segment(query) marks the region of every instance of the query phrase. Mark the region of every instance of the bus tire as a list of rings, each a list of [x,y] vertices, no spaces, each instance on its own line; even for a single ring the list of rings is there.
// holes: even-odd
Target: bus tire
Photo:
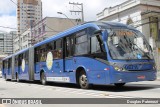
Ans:
[[[16,81],[19,82],[20,82],[18,73],[16,73]]]
[[[79,86],[83,89],[89,89],[91,86],[88,81],[86,73],[83,71],[81,71],[79,77]]]
[[[47,84],[46,77],[45,73],[43,71],[41,74],[41,83],[42,85],[46,85]]]
[[[122,87],[126,84],[124,83],[115,83],[114,85],[117,87]]]

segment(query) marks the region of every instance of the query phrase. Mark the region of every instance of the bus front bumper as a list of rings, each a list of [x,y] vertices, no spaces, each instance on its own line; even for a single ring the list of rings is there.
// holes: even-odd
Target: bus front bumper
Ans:
[[[111,83],[124,83],[131,82],[146,81],[153,81],[157,79],[157,72],[155,71],[141,71],[139,72],[114,72],[111,77]]]

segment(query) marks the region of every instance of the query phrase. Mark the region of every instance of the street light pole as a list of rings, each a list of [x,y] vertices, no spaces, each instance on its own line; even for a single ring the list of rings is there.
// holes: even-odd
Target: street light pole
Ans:
[[[57,12],[57,14],[61,14],[65,16],[65,18],[66,16],[68,20],[69,19],[72,24],[75,25],[75,24],[71,19],[70,20],[68,16],[61,12]]]
[[[77,7],[79,10],[74,10],[74,7],[73,10],[70,10],[71,14],[73,13],[77,14],[75,13],[81,13],[81,18],[82,16],[81,21],[83,24],[84,22],[84,14],[83,3],[76,3],[72,2],[74,3],[69,2],[69,4],[70,4]],[[80,5],[81,7],[82,8],[79,7]]]

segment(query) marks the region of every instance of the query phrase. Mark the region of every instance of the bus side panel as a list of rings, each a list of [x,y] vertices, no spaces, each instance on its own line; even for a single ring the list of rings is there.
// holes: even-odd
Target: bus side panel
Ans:
[[[6,74],[7,79],[11,79],[12,77],[11,72],[11,68],[8,68],[7,71],[7,76]]]
[[[37,62],[33,65],[35,66],[34,70],[35,68],[34,79],[35,80],[40,80],[40,62]]]
[[[53,60],[53,64],[51,69],[48,69],[47,64],[46,66],[46,62],[38,62],[40,63],[36,65],[37,72],[41,71],[39,70],[44,70],[47,80],[48,81],[54,82],[69,83],[76,83],[75,74],[75,72],[68,72],[64,71],[64,63],[63,61],[65,60],[61,59],[56,59],[58,60]],[[38,77],[40,77],[39,73],[37,73],[37,80],[41,78]],[[70,66],[72,66],[71,64]]]
[[[18,71],[19,69],[19,75],[18,73],[19,76],[20,81],[21,80],[25,80],[25,74],[22,70],[22,66],[19,66]]]
[[[65,66],[63,67],[65,67],[64,71],[64,75],[67,77],[68,75],[70,79],[70,83],[76,83],[76,77],[74,76],[76,76],[75,72],[76,73],[74,69],[74,62],[73,57],[69,58],[64,59],[65,63],[64,61]]]
[[[84,70],[86,71],[89,82],[89,83],[94,84],[103,84],[101,85],[109,84],[110,82],[109,71],[110,73],[109,69],[109,65],[108,65],[97,60],[92,58],[84,57],[76,57],[73,59],[77,62],[75,64],[75,68],[76,70],[78,66],[81,66],[86,69]],[[109,70],[104,70],[107,69]]]
[[[20,80],[23,79],[22,71],[21,66],[18,66],[18,75]]]
[[[109,70],[107,71],[104,70],[105,68],[109,68],[109,66],[95,59],[84,57],[74,57],[73,60],[70,60],[68,64],[68,62],[66,59],[65,64],[66,64],[65,67],[67,68],[67,66],[71,66],[69,68],[73,67],[73,71],[71,71],[71,69],[67,71],[68,70],[64,71],[62,65],[63,67],[63,60],[55,60],[53,61],[53,65],[52,70],[48,70],[48,68],[46,66],[46,62],[40,63],[41,66],[36,66],[37,68],[44,69],[46,73],[46,76],[49,77],[48,81],[63,82],[76,83],[76,71],[78,67],[83,67],[85,70],[86,71],[89,82],[89,83],[94,84],[104,84],[102,85],[108,84],[110,83]],[[70,61],[73,61],[72,64]],[[64,77],[66,78],[63,78]],[[64,79],[66,80],[63,80]]]
[[[29,76],[28,72],[29,68],[28,70],[28,64],[25,64],[25,68],[23,72],[22,67],[21,65],[19,68],[19,72],[20,70],[19,75],[19,79],[24,80],[29,80]]]

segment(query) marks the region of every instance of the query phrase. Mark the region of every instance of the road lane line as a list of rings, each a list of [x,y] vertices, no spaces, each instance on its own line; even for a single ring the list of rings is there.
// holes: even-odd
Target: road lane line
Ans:
[[[66,93],[64,94],[68,93],[66,94],[72,94],[72,93],[74,94],[85,95],[98,97],[111,98],[138,98],[135,96],[129,96],[117,94],[113,94],[110,92],[105,92],[101,91],[97,90],[99,91],[89,90],[78,89],[65,87],[51,86],[44,86],[39,84],[35,84],[21,83],[11,82],[7,81],[7,83],[6,81],[7,85],[11,85],[9,84],[17,86],[17,88],[20,87],[26,87],[26,85],[29,89],[30,87],[34,88],[39,89],[52,91]],[[4,81],[0,81],[0,82],[4,82],[5,83]]]

